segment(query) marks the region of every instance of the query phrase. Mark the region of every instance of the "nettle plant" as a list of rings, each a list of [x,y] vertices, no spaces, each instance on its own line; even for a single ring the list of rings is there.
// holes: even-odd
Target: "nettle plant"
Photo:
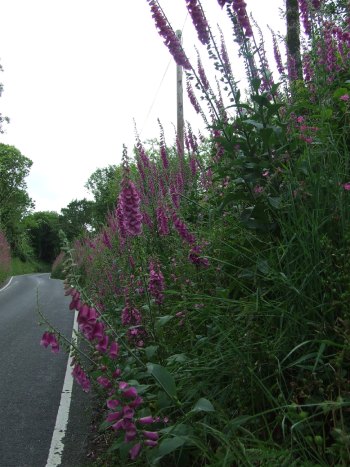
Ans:
[[[191,63],[157,0],[148,0],[157,29],[177,64],[185,70],[188,99],[202,117],[210,136],[195,135],[189,122],[186,126],[184,152],[179,141],[168,147],[160,121],[160,141],[147,146],[137,136],[132,161],[123,149],[123,177],[115,209],[109,213],[105,226],[98,232],[75,243],[73,248],[65,243],[66,294],[72,297],[70,309],[78,311],[79,334],[91,351],[83,353],[50,325],[41,342],[56,353],[61,345],[74,356],[73,376],[86,392],[93,386],[99,392],[104,420],[102,426],[110,448],[103,461],[125,464],[130,460],[143,465],[165,461],[171,465],[279,465],[287,461],[344,462],[349,453],[346,376],[341,369],[348,356],[346,290],[348,263],[344,257],[349,229],[348,192],[350,187],[348,161],[349,84],[347,74],[350,48],[347,16],[331,19],[322,1],[299,1],[301,18],[309,38],[305,40],[303,56],[304,80],[292,55],[284,63],[275,32],[271,34],[279,81],[274,80],[259,25],[248,15],[244,0],[217,0],[232,24],[234,38],[247,75],[248,91],[244,97],[233,74],[223,32],[216,41],[199,0],[185,0],[188,10],[217,77],[205,68],[198,51],[195,66]],[[335,281],[333,268],[344,268],[344,274]],[[336,382],[329,368],[336,368]]]

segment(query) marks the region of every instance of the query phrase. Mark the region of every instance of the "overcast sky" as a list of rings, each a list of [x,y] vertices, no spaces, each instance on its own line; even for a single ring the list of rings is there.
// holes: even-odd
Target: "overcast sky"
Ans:
[[[134,118],[142,139],[158,137],[157,117],[161,119],[166,131],[166,139],[170,145],[174,139],[172,124],[176,122],[176,92],[175,65],[155,28],[147,0],[0,0],[0,60],[5,72],[0,75],[0,80],[4,85],[4,92],[0,100],[1,113],[11,118],[4,135],[0,135],[0,142],[13,145],[34,162],[28,180],[28,192],[36,204],[36,210],[59,210],[72,200],[88,196],[83,186],[94,170],[120,162],[123,142],[131,152],[134,139]],[[205,58],[207,50],[196,41],[196,34],[187,13],[185,0],[159,0],[175,30],[183,28],[184,47],[189,56],[195,56],[194,43]],[[267,23],[284,34],[284,23],[279,17],[278,9],[283,6],[283,0],[246,0],[249,8],[263,29]],[[224,30],[227,43],[232,43],[228,19],[215,0],[201,0],[213,29],[218,22]],[[243,76],[242,63],[233,52],[230,58],[237,77]],[[195,127],[200,124],[195,118],[185,95],[185,118],[193,122]],[[270,44],[270,34],[265,39]]]

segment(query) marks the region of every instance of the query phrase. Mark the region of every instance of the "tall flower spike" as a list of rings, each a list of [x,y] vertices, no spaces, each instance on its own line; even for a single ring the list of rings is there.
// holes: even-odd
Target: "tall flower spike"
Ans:
[[[122,216],[122,224],[125,231],[127,235],[132,236],[140,236],[142,232],[142,220],[143,216],[140,210],[140,202],[141,204],[140,196],[134,184],[131,180],[124,179],[123,184],[123,188],[119,196],[118,205],[119,214]]]
[[[167,151],[165,143],[164,132],[163,127],[161,124],[160,120],[158,118],[158,122],[160,129],[160,154],[164,169],[167,170],[169,166],[169,164],[167,156]]]
[[[245,37],[251,37],[253,36],[253,32],[250,23],[249,18],[246,11],[246,4],[244,0],[232,0],[232,7],[236,15],[237,20],[241,28],[244,32]]]
[[[189,61],[182,47],[180,40],[169,24],[162,10],[159,5],[157,0],[147,0],[151,8],[152,16],[155,22],[158,32],[163,39],[166,46],[173,57],[176,63],[181,66],[185,69],[190,70],[191,66]]]
[[[204,45],[208,45],[210,42],[209,26],[200,3],[198,0],[186,0],[187,6],[188,11],[191,17],[196,30],[200,41]]]

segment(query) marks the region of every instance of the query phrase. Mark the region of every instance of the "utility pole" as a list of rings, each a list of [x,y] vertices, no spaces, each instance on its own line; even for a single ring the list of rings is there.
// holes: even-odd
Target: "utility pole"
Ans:
[[[183,97],[183,75],[182,66],[177,65],[176,69],[177,87],[177,135],[179,148],[182,156],[184,153],[184,120]],[[180,42],[182,41],[182,32],[177,29],[176,34]]]

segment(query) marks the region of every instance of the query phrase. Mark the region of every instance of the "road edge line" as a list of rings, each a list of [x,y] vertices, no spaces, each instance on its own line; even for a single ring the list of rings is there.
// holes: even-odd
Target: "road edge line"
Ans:
[[[10,280],[9,281],[5,286],[0,289],[0,292],[6,289],[10,284],[11,283],[14,276],[11,276]]]
[[[72,369],[71,368],[72,357],[70,353],[68,358],[65,376],[61,396],[59,408],[57,413],[55,425],[53,433],[48,457],[46,467],[56,467],[61,464],[64,447],[63,439],[66,433],[67,426],[69,417],[69,413],[71,401],[73,382],[73,378],[71,374]],[[73,341],[75,332],[78,331],[77,315],[78,311],[75,311],[74,318],[74,322],[72,332],[72,339]]]

